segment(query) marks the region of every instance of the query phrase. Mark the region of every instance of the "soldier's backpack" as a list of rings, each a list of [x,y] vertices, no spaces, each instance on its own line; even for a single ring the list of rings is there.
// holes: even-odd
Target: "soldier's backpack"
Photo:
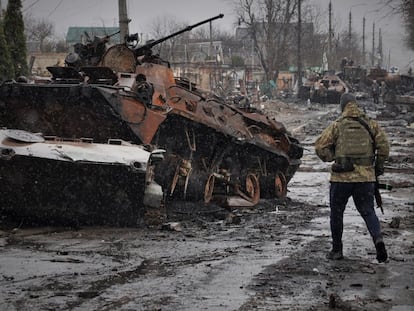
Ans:
[[[360,161],[364,163],[363,165],[370,165],[369,161],[373,159],[374,155],[373,139],[365,126],[361,122],[358,118],[346,117],[340,119],[338,123],[339,133],[335,148],[335,159],[350,158],[354,160],[353,162],[356,163]]]

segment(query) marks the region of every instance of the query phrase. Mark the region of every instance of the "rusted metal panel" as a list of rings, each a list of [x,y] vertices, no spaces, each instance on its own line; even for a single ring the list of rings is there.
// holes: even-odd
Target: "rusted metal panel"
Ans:
[[[136,58],[133,51],[125,45],[114,45],[107,50],[102,58],[100,66],[105,67],[111,68],[114,72],[122,72],[131,73],[135,72],[135,68],[137,63]]]
[[[150,77],[150,81],[154,87],[154,93],[153,100],[154,104],[162,106],[165,104],[164,101],[167,95],[167,90],[170,86],[175,85],[175,80],[171,69],[165,66],[159,64],[149,63],[144,63],[141,65],[137,66],[136,71],[137,74],[144,74],[147,78]]]

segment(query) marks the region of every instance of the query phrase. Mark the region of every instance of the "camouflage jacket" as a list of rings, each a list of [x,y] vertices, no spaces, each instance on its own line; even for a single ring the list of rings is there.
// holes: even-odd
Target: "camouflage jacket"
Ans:
[[[335,147],[338,136],[339,130],[338,122],[344,117],[360,117],[368,124],[375,140],[376,154],[376,163],[383,165],[389,155],[389,149],[390,149],[386,133],[382,130],[376,121],[368,118],[358,107],[357,103],[351,102],[346,105],[341,117],[329,125],[322,133],[315,143],[315,149],[316,153],[321,160],[325,162],[330,162],[335,160]],[[330,182],[374,182],[376,179],[374,165],[367,166],[354,164],[354,170],[349,172],[343,172],[339,173],[335,172],[331,172]]]

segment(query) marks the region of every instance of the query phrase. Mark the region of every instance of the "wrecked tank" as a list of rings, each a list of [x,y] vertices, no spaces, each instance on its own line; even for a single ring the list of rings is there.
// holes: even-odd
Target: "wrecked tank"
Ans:
[[[167,198],[188,200],[208,203],[216,202],[223,206],[254,206],[262,198],[286,197],[288,183],[300,165],[303,149],[298,140],[291,136],[282,123],[255,110],[244,111],[227,102],[209,91],[198,89],[197,85],[186,79],[174,77],[170,64],[151,51],[155,45],[200,25],[224,17],[220,14],[165,37],[141,46],[133,46],[128,42],[103,48],[104,40],[95,40],[87,45],[78,45],[75,52],[68,55],[65,67],[47,67],[53,76],[50,83],[38,84],[14,81],[3,83],[0,88],[0,121],[2,126],[64,137],[91,137],[97,142],[105,142],[113,136],[130,142],[165,149],[164,160],[157,165],[154,174],[155,181],[161,185]],[[135,36],[130,36],[131,40],[136,40]]]
[[[333,104],[339,103],[341,95],[348,92],[348,87],[346,83],[337,75],[332,73],[327,73],[320,79],[316,82],[311,90],[311,100],[317,102]]]
[[[141,223],[152,225],[162,222],[164,217],[163,194],[161,186],[154,182],[153,177],[154,166],[162,159],[163,150],[148,151],[144,148],[118,139],[110,139],[106,144],[98,144],[87,138],[65,140],[58,137],[50,137],[21,130],[1,129],[0,134],[0,187],[2,191],[0,198],[0,209],[2,217],[29,224],[68,225],[72,226],[89,225],[136,226]]]

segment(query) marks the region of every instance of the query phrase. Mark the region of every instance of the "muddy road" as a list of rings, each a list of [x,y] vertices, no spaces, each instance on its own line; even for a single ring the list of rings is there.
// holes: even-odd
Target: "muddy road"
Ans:
[[[227,211],[215,206],[204,206],[182,202],[168,205],[169,223],[163,230],[127,228],[23,228],[13,228],[2,219],[0,225],[0,310],[251,310],[414,310],[414,159],[414,135],[412,113],[394,112],[390,109],[375,109],[369,101],[365,103],[368,114],[377,118],[389,135],[391,143],[391,156],[382,180],[393,185],[392,191],[382,190],[384,215],[377,209],[390,259],[388,263],[378,264],[375,258],[375,249],[362,219],[350,201],[345,213],[344,244],[344,261],[329,261],[324,257],[330,246],[328,189],[329,166],[315,158],[313,143],[324,127],[338,116],[338,107],[334,105],[323,106],[275,102],[266,102],[263,107],[267,114],[276,116],[306,147],[302,165],[289,185],[288,197],[284,200],[264,200],[255,208]]]

